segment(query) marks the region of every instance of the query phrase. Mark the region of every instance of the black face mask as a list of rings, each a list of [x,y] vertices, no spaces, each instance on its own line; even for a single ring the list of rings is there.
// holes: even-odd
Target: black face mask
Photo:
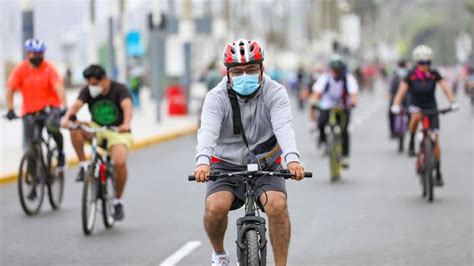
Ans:
[[[42,63],[43,59],[44,58],[38,57],[34,57],[29,60],[31,64],[35,67],[37,67]]]

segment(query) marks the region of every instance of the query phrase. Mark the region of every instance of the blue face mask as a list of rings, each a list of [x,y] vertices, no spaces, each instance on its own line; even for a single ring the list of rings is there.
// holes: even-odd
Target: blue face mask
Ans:
[[[245,96],[251,95],[253,93],[260,87],[259,80],[259,74],[255,74],[251,75],[243,74],[244,75],[233,77],[232,79],[233,83],[232,88],[235,91],[239,94]]]

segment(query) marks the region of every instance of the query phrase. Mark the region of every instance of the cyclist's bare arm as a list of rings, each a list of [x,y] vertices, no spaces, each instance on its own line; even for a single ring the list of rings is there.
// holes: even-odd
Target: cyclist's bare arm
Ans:
[[[13,110],[13,105],[14,93],[14,89],[12,88],[8,88],[6,92],[6,98],[5,96],[6,102],[7,110]]]
[[[454,97],[452,93],[452,91],[449,87],[447,83],[447,82],[443,79],[439,81],[439,84],[447,98],[450,103],[453,103],[455,101]]]
[[[78,99],[77,99],[61,120],[61,127],[66,128],[70,127],[69,126],[69,121],[71,116],[76,115],[79,110],[81,109],[84,104],[84,102]]]
[[[61,101],[62,107],[65,108],[67,107],[67,98],[65,93],[65,89],[62,83],[60,82],[59,82],[55,85],[55,89]]]
[[[132,117],[132,103],[130,98],[125,98],[127,99],[122,100],[120,104],[121,108],[122,108],[124,117],[123,120],[123,124],[119,126],[119,131],[129,131]]]
[[[357,93],[354,93],[350,94],[352,104],[355,106],[357,105],[358,101],[358,95]]]
[[[408,91],[408,85],[405,81],[401,81],[395,97],[394,100],[393,105],[396,106],[400,106],[401,103],[405,96]]]

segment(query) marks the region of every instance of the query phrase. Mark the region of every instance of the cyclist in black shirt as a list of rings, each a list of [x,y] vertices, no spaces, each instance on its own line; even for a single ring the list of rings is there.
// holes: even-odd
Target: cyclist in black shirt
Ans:
[[[416,63],[416,67],[412,69],[400,84],[391,109],[394,114],[400,112],[400,104],[409,90],[411,97],[411,112],[410,129],[411,135],[409,147],[409,156],[415,156],[414,143],[414,138],[418,124],[422,116],[419,110],[426,110],[437,109],[437,104],[435,96],[436,85],[439,84],[450,103],[453,110],[459,109],[458,105],[455,101],[454,97],[446,82],[436,69],[431,68],[432,49],[425,45],[418,45],[413,51],[413,58]],[[440,167],[441,150],[439,144],[439,118],[437,114],[429,116],[431,128],[437,133],[434,151],[436,162],[436,177],[437,185],[442,186],[443,182]]]

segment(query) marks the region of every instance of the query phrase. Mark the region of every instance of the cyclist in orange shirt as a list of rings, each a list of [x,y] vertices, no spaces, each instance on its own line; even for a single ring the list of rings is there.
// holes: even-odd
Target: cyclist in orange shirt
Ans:
[[[21,116],[23,121],[23,130],[24,142],[25,148],[29,144],[33,136],[33,132],[35,121],[35,116],[39,114],[47,114],[45,120],[40,122],[41,127],[45,126],[56,142],[59,151],[58,162],[58,169],[62,175],[65,162],[63,147],[63,137],[59,129],[59,125],[60,119],[67,105],[64,89],[62,82],[62,78],[52,64],[44,59],[44,53],[46,49],[44,42],[34,39],[28,39],[25,43],[26,58],[15,67],[8,80],[8,89],[6,93],[6,103],[8,110],[6,117],[10,120],[17,118],[13,108],[14,91],[20,91],[23,97]]]

